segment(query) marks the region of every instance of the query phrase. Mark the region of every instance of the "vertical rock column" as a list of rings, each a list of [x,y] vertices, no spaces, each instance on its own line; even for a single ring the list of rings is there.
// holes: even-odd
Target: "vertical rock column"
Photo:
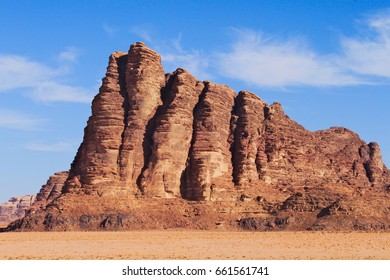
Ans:
[[[137,181],[145,164],[150,156],[151,148],[151,138],[154,126],[154,117],[158,107],[162,104],[161,97],[161,92],[165,84],[165,76],[160,57],[156,52],[148,48],[142,42],[131,45],[128,55],[126,74],[126,89],[128,102],[125,106],[125,127],[122,137],[122,142],[118,159],[121,180],[123,187],[129,189],[134,192],[138,190],[137,185]]]
[[[126,53],[116,52],[110,56],[106,76],[103,80],[99,92],[95,97],[92,104],[92,114],[88,121],[87,126],[84,131],[84,138],[71,167],[70,174],[65,186],[66,192],[77,193],[82,192],[86,194],[109,195],[114,195],[120,191],[117,160],[121,143],[121,135],[124,129],[124,104],[127,98],[124,94],[124,77],[123,73],[125,69],[127,61],[127,57]]]
[[[305,146],[312,145],[309,141],[311,138],[310,133],[297,123],[289,118],[284,112],[280,103],[276,102],[269,106],[264,107],[264,139],[265,137],[264,150],[265,157],[262,161],[261,174],[261,179],[266,183],[276,183],[289,184],[294,180],[305,181],[307,174],[306,175],[303,168],[301,172],[297,172],[297,167],[301,165],[304,169],[306,165],[301,163],[302,152]],[[311,169],[311,165],[307,165],[306,169]]]
[[[192,146],[190,150],[186,172],[185,189],[185,198],[193,200],[218,200],[227,192],[233,190],[234,186],[232,178],[232,165],[229,140],[231,115],[234,104],[235,92],[227,86],[219,85],[210,82],[206,82],[206,86],[197,105],[194,110],[194,120]]]
[[[385,176],[383,176],[384,167],[381,153],[379,145],[375,142],[372,142],[367,145],[361,147],[359,151],[364,161],[363,164],[367,177],[373,186],[375,186],[379,183],[383,183]]]
[[[253,186],[260,178],[261,167],[266,159],[264,148],[265,143],[264,134],[264,109],[267,104],[254,94],[246,91],[241,91],[236,99],[235,106],[235,115],[237,116],[237,120],[235,124],[233,154],[233,175],[235,184],[241,188],[247,188]]]
[[[164,96],[164,104],[162,108],[161,113],[156,120],[156,127],[152,139],[153,145],[150,160],[148,165],[142,176],[141,185],[145,194],[149,196],[166,197],[180,197],[181,193],[180,189],[181,181],[185,168],[190,147],[193,125],[193,109],[199,100],[199,96],[203,89],[204,84],[198,81],[184,69],[179,69],[172,74],[169,80]]]

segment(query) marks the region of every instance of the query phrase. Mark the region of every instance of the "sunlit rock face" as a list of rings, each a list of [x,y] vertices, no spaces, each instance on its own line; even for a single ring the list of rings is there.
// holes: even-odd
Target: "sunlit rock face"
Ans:
[[[285,114],[280,103],[268,104],[255,94],[247,91],[236,92],[227,86],[207,81],[200,81],[181,67],[172,73],[164,74],[160,55],[142,43],[134,43],[127,53],[115,52],[110,56],[106,75],[92,105],[92,114],[87,123],[83,140],[72,164],[63,186],[56,188],[52,195],[43,190],[38,196],[42,207],[38,207],[12,228],[48,230],[187,227],[191,228],[240,227],[251,229],[337,229],[388,228],[390,178],[388,169],[383,164],[379,146],[375,143],[366,143],[355,133],[341,126],[311,133]]]

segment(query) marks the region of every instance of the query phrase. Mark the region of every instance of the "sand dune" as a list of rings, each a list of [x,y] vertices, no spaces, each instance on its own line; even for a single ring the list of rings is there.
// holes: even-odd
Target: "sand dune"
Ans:
[[[94,232],[44,232],[22,233],[0,233],[0,259],[6,260],[11,259],[213,259],[217,260],[234,259],[390,259],[390,233],[364,233],[360,232],[344,233],[302,232],[247,232],[169,231]]]

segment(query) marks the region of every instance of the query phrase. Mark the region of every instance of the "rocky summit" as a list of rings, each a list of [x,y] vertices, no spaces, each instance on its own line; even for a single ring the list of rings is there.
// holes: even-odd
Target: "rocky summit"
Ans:
[[[383,163],[379,146],[374,142],[367,144],[355,133],[345,128],[338,127],[312,132],[307,130],[285,114],[280,103],[268,104],[255,94],[247,91],[235,92],[227,86],[197,79],[184,69],[177,69],[174,73],[165,74],[158,54],[142,43],[134,43],[127,53],[115,52],[110,56],[106,75],[92,105],[92,113],[84,132],[84,138],[68,173],[61,173],[62,181],[48,183],[51,187],[38,193],[36,206],[31,208],[25,217],[11,224],[7,230],[105,230],[183,228],[200,229],[295,230],[390,230],[390,172]]]

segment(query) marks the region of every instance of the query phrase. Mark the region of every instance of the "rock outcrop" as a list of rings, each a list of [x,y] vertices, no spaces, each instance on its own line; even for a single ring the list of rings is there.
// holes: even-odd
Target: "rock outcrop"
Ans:
[[[45,209],[47,205],[55,199],[59,197],[63,191],[66,179],[68,178],[69,172],[65,171],[61,172],[57,172],[50,176],[45,185],[44,184],[36,195],[30,195],[13,197],[9,199],[7,203],[0,204],[0,225],[3,226],[7,225],[12,222],[25,216],[25,214],[38,209]]]
[[[6,225],[14,221],[23,217],[24,217],[25,213],[26,210],[31,207],[31,206],[34,202],[36,197],[35,195],[27,195],[25,196],[18,196],[10,198],[7,203],[0,204],[0,224]]]
[[[188,163],[184,174],[185,178],[185,198],[193,200],[218,200],[223,198],[225,193],[234,189],[232,177],[232,162],[230,150],[231,133],[230,126],[231,113],[234,105],[235,92],[226,86],[219,85],[206,81],[204,90],[196,107],[194,107],[194,119],[192,135],[192,145],[189,150]]]
[[[69,173],[68,171],[64,171],[62,172],[57,172],[50,176],[45,185],[43,185],[38,193],[37,192],[36,198],[32,206],[33,209],[41,208],[45,208],[46,206],[47,205],[55,199],[59,197],[63,191],[66,179],[68,178]]]
[[[310,132],[285,114],[280,103],[268,104],[249,91],[235,92],[227,86],[198,80],[185,70],[179,68],[174,73],[164,74],[160,56],[141,42],[132,45],[127,53],[115,52],[110,57],[106,76],[92,104],[92,114],[85,129],[84,138],[68,174],[61,174],[61,180],[67,177],[64,187],[53,188],[53,191],[42,190],[37,199],[47,206],[29,212],[24,219],[14,223],[9,229],[24,230],[95,230],[99,229],[187,227],[192,228],[242,228],[267,230],[340,229],[390,229],[390,172],[383,163],[379,146],[375,143],[366,143],[355,133],[345,128],[335,127],[322,131]]]
[[[160,109],[155,119],[155,128],[151,139],[150,156],[140,177],[140,187],[147,196],[167,197],[180,197],[184,190],[182,179],[186,166],[193,133],[193,124],[194,120],[193,111],[196,105],[199,101],[199,97],[204,89],[204,84],[198,81],[189,73],[183,69],[179,69],[171,75],[167,75],[167,84],[163,92],[164,104]]]

